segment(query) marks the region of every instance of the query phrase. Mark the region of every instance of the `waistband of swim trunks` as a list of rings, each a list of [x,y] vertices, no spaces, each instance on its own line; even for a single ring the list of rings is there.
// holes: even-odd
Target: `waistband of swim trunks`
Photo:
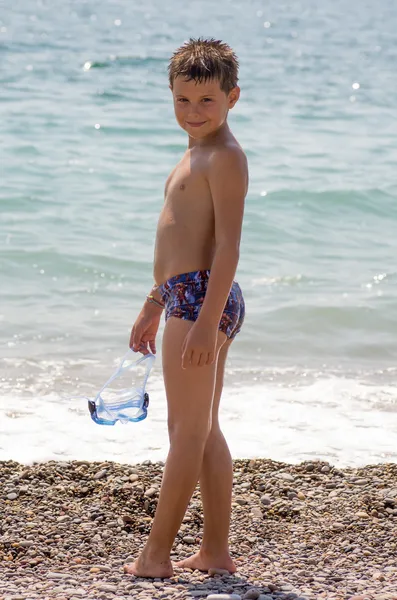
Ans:
[[[177,283],[191,283],[208,280],[210,275],[210,270],[199,270],[173,276],[167,280],[162,284],[158,287],[163,290],[168,289]]]

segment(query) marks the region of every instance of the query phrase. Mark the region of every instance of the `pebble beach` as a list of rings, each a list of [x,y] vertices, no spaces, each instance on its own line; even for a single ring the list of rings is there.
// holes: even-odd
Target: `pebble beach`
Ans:
[[[212,600],[313,600],[321,598],[339,600],[397,600],[397,464],[382,464],[357,468],[336,468],[327,462],[313,461],[295,465],[263,459],[234,460],[233,506],[230,539],[232,556],[238,568],[235,575],[215,570],[208,573],[175,568],[174,576],[165,580],[135,578],[123,573],[123,565],[135,558],[144,544],[155,512],[164,463],[147,461],[138,465],[82,461],[33,463],[29,466],[12,461],[0,461],[0,600],[76,600],[82,598],[117,600],[131,598],[135,600],[200,598]],[[198,550],[202,533],[203,515],[198,487],[193,496],[173,549],[172,560],[182,559]]]

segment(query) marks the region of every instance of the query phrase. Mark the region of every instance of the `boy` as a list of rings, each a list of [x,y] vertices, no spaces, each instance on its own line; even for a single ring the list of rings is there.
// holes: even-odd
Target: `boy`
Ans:
[[[237,268],[245,197],[248,185],[247,161],[243,151],[229,129],[226,117],[239,98],[237,58],[228,45],[216,40],[190,39],[172,55],[169,67],[169,79],[177,122],[188,134],[188,150],[169,176],[165,186],[165,201],[159,219],[155,245],[154,272],[155,285],[148,296],[131,332],[130,347],[144,354],[156,352],[155,339],[163,309],[166,320],[163,338],[163,372],[167,399],[170,448],[164,471],[157,509],[148,541],[136,562],[125,565],[125,572],[143,577],[170,577],[173,573],[170,552],[196,484],[199,479],[204,513],[204,529],[201,549],[196,555],[175,564],[180,567],[208,571],[211,567],[225,569],[232,573],[236,570],[228,548],[233,473],[231,455],[218,423],[218,411],[227,352],[244,319],[245,307],[240,287],[233,279]]]

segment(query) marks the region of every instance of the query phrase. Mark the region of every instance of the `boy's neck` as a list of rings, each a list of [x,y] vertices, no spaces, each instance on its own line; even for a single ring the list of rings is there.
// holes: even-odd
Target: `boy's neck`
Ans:
[[[220,141],[231,134],[228,124],[226,119],[223,124],[219,128],[208,135],[200,139],[196,139],[189,136],[188,149],[192,149],[193,147],[197,147],[201,146],[202,147],[207,145],[212,144],[216,141]]]

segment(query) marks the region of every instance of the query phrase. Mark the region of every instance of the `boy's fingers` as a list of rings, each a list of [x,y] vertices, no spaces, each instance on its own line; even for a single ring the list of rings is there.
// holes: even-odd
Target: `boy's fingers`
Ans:
[[[148,345],[148,344],[143,338],[142,341],[140,343],[139,351],[143,354],[145,355],[148,354],[149,351],[147,347]]]
[[[133,338],[133,348],[135,351],[139,350],[141,342],[141,335],[140,331],[136,330],[135,330]]]
[[[209,351],[208,356],[206,363],[208,365],[212,364],[214,361],[214,355],[211,351],[210,353]]]
[[[135,328],[133,327],[130,334],[129,347],[131,348],[133,345],[133,340],[134,336]]]
[[[154,340],[150,340],[152,341],[149,341],[149,345],[150,349],[153,354],[156,354],[156,345]]]
[[[198,366],[201,367],[205,366],[207,362],[207,358],[206,354],[201,353],[198,362]]]
[[[186,352],[188,351],[185,350],[182,355],[182,368],[185,369],[189,367],[190,359],[190,351]]]

